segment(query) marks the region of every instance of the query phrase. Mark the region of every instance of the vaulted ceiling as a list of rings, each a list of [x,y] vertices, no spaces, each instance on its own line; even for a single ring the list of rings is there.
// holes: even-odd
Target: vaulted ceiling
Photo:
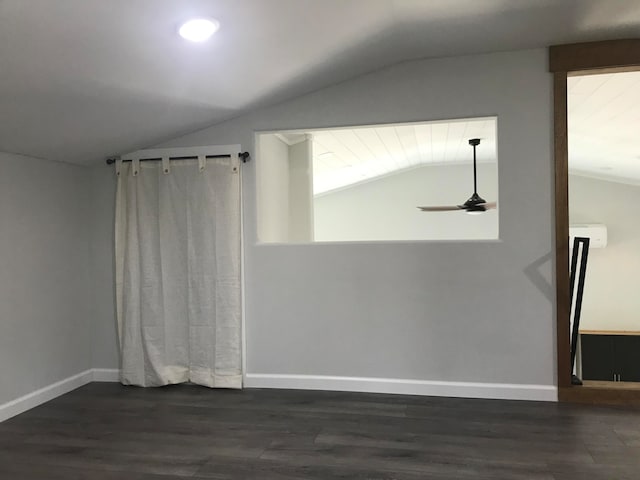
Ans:
[[[143,148],[262,106],[291,98],[391,64],[411,59],[541,47],[562,43],[637,36],[640,20],[640,2],[633,0],[174,0],[0,0],[0,150],[86,165],[103,160],[105,156]],[[193,16],[211,16],[220,20],[221,30],[207,44],[189,44],[175,34],[179,22]]]
[[[311,132],[313,143],[313,167],[314,193],[320,193],[417,167],[432,165],[448,165],[462,163],[471,163],[473,152],[468,142],[469,138],[482,138],[482,143],[478,150],[478,162],[496,162],[496,118],[482,118],[458,121],[357,128],[353,129],[340,129]]]
[[[313,175],[314,193],[318,194],[424,166],[465,164],[472,165],[473,152],[468,139],[479,138],[481,142],[477,149],[477,159],[479,163],[496,162],[496,117],[447,121],[363,127],[348,129],[344,128],[304,132],[311,136],[313,145]],[[472,179],[470,167],[468,179]]]
[[[640,185],[640,71],[568,77],[568,129],[569,169],[570,173],[624,183]]]

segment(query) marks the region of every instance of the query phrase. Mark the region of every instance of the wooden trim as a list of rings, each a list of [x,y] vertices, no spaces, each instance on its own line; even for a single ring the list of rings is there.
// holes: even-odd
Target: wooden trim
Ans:
[[[604,74],[621,73],[635,72],[640,71],[640,65],[635,65],[631,66],[612,68],[604,68],[584,70],[577,71],[567,72],[567,77],[573,77]]]
[[[640,336],[640,331],[623,331],[601,330],[581,330],[578,332],[582,335],[610,335],[631,336]]]
[[[567,88],[566,72],[555,72],[554,77],[554,127],[555,139],[554,143],[555,165],[555,188],[556,274],[556,289],[557,301],[556,316],[557,338],[557,374],[559,387],[567,387],[571,385],[570,364],[570,305],[568,261],[569,249],[568,177]]]
[[[614,386],[606,385],[607,382],[602,382],[602,385],[591,385],[587,383],[582,386],[572,386],[559,388],[558,395],[559,402],[580,403],[605,405],[613,405],[640,406],[640,390],[635,386]]]
[[[549,71],[554,72],[569,72],[616,68],[634,66],[640,66],[640,39],[624,39],[595,42],[561,45],[552,46],[549,50]]]
[[[627,389],[636,390],[640,390],[640,383],[637,382],[605,381],[585,380],[583,385],[589,388],[599,388],[624,390]]]

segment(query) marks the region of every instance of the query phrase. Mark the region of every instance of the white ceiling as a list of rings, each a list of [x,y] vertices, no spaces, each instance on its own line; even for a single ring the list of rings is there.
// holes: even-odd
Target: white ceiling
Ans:
[[[88,164],[112,155],[143,148],[267,104],[290,98],[391,64],[410,59],[540,47],[561,43],[636,36],[640,25],[640,1],[634,0],[224,0],[0,0],[0,150],[51,159]],[[208,44],[190,45],[175,35],[179,21],[195,15],[217,17],[222,27]]]
[[[477,148],[477,160],[484,163],[496,161],[496,121],[493,117],[442,122],[418,123],[398,125],[309,131],[313,144],[313,172],[314,194],[318,194],[423,166],[434,165],[469,164],[469,181],[471,187],[473,150],[467,141],[471,138],[481,138],[481,143]]]
[[[572,77],[568,78],[568,118],[569,172],[576,174],[631,184],[640,184],[640,72],[628,72]]]

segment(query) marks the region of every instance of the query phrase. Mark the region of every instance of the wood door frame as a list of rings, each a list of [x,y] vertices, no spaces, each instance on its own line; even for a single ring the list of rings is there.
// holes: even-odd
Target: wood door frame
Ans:
[[[597,392],[585,387],[571,386],[570,359],[570,310],[568,262],[569,254],[568,156],[567,89],[567,78],[571,76],[598,73],[607,73],[640,70],[640,39],[625,39],[552,46],[549,49],[549,70],[553,75],[555,187],[556,297],[557,380],[559,401],[579,401],[593,403],[627,403],[640,403],[640,389],[629,392],[619,388],[599,388]]]

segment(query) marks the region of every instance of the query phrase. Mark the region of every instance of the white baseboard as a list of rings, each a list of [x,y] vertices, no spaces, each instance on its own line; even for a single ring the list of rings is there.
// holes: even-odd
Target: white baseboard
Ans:
[[[35,407],[71,391],[92,381],[93,377],[92,369],[83,372],[67,378],[6,403],[0,406],[0,422],[1,422]]]
[[[558,388],[551,385],[513,384],[491,383],[425,381],[421,380],[356,377],[324,376],[250,373],[245,375],[244,384],[245,388],[270,388],[341,391],[432,396],[497,399],[548,401],[558,401]]]
[[[245,388],[269,388],[343,391],[414,395],[523,400],[557,401],[558,395],[556,386],[542,385],[487,383],[428,381],[419,380],[354,377],[269,374],[245,374],[244,383]],[[89,369],[11,401],[0,405],[0,422],[8,419],[91,382],[119,382],[119,369]]]
[[[0,423],[8,419],[56,398],[89,383],[94,381],[103,382],[117,382],[119,378],[119,371],[108,369],[90,369],[62,380],[25,395],[16,399],[0,405]]]
[[[103,369],[93,368],[93,382],[120,382],[120,371],[117,369]]]

